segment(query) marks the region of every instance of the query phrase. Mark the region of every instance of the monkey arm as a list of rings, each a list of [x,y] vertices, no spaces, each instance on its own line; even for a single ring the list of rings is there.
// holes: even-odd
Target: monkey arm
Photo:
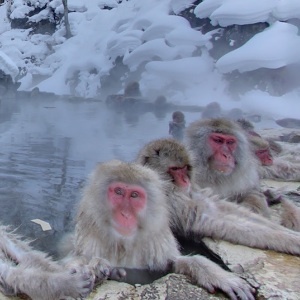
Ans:
[[[249,211],[247,212],[245,209],[237,208],[235,213],[227,213],[226,210],[218,210],[212,214],[206,213],[205,212],[195,218],[192,227],[193,232],[202,234],[204,236],[225,240],[234,243],[256,248],[273,250],[291,254],[300,255],[300,234],[291,230],[285,228]]]
[[[75,298],[87,296],[93,287],[94,280],[93,275],[87,266],[81,265],[74,266],[68,269],[50,258],[43,252],[34,250],[28,243],[22,240],[16,235],[11,233],[3,226],[0,227],[1,236],[0,240],[1,260],[0,266],[1,288],[5,294],[15,295],[20,292],[28,295],[33,299],[41,299],[50,300],[59,299],[62,297],[70,296]]]
[[[49,272],[46,270],[30,267],[18,265],[19,266],[13,266],[8,263],[2,261],[0,264],[1,280],[1,290],[4,294],[15,295],[19,293],[24,293],[34,300],[50,300],[61,299],[68,296],[74,298],[85,297],[89,294],[93,287],[93,282],[91,274],[88,270],[81,269],[73,270],[65,270],[61,269],[60,272]]]
[[[279,158],[275,159],[273,165],[269,166],[260,166],[260,174],[261,178],[266,179],[271,179],[287,181],[300,181],[300,162],[292,163],[286,160],[278,159]]]
[[[268,249],[291,254],[300,255],[300,234],[286,228],[252,212],[247,209],[236,204],[220,200],[216,201],[214,197],[213,200],[204,197],[201,199],[193,200],[187,197],[176,197],[174,193],[173,204],[173,211],[176,215],[172,215],[174,219],[175,228],[181,232],[187,234],[191,232],[199,236],[209,237],[228,241],[233,243],[261,249]]]
[[[224,270],[216,264],[212,262],[206,258],[198,255],[193,256],[181,256],[177,258],[174,262],[174,269],[176,273],[184,274],[188,276],[200,286],[206,288],[209,292],[214,293],[218,289],[222,291],[228,295],[232,300],[253,300],[255,299],[253,295],[255,291],[247,282],[233,273]]]

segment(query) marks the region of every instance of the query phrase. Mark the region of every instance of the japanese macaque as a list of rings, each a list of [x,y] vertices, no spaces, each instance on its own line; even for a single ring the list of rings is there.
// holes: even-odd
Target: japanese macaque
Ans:
[[[261,166],[269,166],[273,165],[273,156],[271,152],[270,146],[268,141],[264,139],[257,135],[251,135],[250,133],[249,137],[250,145],[255,155],[259,160],[259,161],[261,164]]]
[[[254,131],[254,127],[248,120],[241,119],[236,122],[247,132],[252,150],[260,163],[259,168],[259,174],[262,179],[271,179],[288,181],[289,180],[300,180],[300,170],[297,164],[289,162],[285,159],[281,159],[279,155],[282,151],[281,145],[274,141],[268,141]],[[286,227],[296,231],[300,231],[300,209],[291,201],[283,197],[282,191],[274,188],[272,189],[268,188],[263,192],[267,198],[269,205],[281,203],[281,224]],[[271,154],[274,153],[274,156]]]
[[[182,140],[184,135],[185,125],[185,117],[182,111],[174,111],[172,115],[172,121],[169,122],[169,134],[173,136],[173,138],[180,140]]]
[[[258,167],[260,178],[265,179],[270,179],[288,181],[300,181],[300,162],[297,161],[289,156],[289,154],[283,154],[283,150],[280,144],[275,141],[266,139],[254,131],[254,127],[249,121],[242,119],[236,121],[247,133],[251,148],[255,155],[258,159],[259,163],[259,167]]]
[[[190,124],[186,130],[186,138],[187,146],[194,156],[195,176],[196,183],[202,188],[209,187],[217,194],[228,199],[228,200],[240,203],[249,208],[253,211],[269,218],[269,211],[267,202],[265,196],[259,191],[260,185],[258,169],[259,164],[251,149],[246,133],[236,122],[222,118],[216,119],[208,119],[196,121]]]
[[[160,139],[148,143],[139,153],[136,161],[141,164],[156,170],[161,176],[166,183],[165,193],[167,197],[171,215],[171,225],[173,231],[190,238],[201,236],[224,240],[237,244],[263,249],[270,249],[281,252],[300,255],[300,234],[286,228],[250,211],[240,205],[226,201],[212,193],[209,188],[201,189],[194,182],[194,174],[193,161],[184,145],[172,139]]]
[[[0,225],[0,291],[6,295],[14,296],[18,294],[25,294],[34,300],[53,300],[64,299],[68,297],[75,299],[86,297],[92,289],[94,280],[92,271],[86,266],[73,264],[68,267],[52,260],[42,252],[32,249],[28,242],[24,241],[16,235],[9,232],[8,228]]]
[[[161,271],[165,272],[169,270],[190,276],[195,283],[213,292],[218,288],[228,294],[231,299],[254,300],[253,290],[244,280],[232,273],[224,270],[206,258],[198,255],[192,256],[182,256],[169,225],[169,208],[165,196],[165,183],[154,170],[134,163],[127,163],[114,160],[106,163],[99,164],[91,175],[83,194],[83,198],[80,202],[74,237],[74,255],[83,256],[89,260],[96,257],[108,260],[112,267],[142,270]]]
[[[126,87],[125,88],[124,93],[124,97],[141,97],[142,95],[140,89],[139,83],[135,81],[128,83]]]

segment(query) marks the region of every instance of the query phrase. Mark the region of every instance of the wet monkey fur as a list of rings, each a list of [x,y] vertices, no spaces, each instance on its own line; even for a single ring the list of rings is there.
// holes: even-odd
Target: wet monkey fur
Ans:
[[[158,173],[147,167],[134,163],[127,163],[114,160],[96,166],[87,183],[79,207],[75,230],[73,255],[91,260],[96,257],[107,260],[112,268],[119,268],[156,271],[165,273],[169,271],[187,275],[198,285],[203,287],[212,292],[218,289],[226,293],[231,299],[254,300],[253,289],[242,279],[233,273],[226,271],[208,259],[198,255],[184,256],[180,253],[177,242],[170,229],[170,207],[167,201],[165,181],[161,179]],[[122,274],[121,280],[126,282],[126,274]]]
[[[54,261],[44,253],[33,249],[27,241],[15,234],[8,228],[2,225],[0,229],[0,290],[4,295],[15,296],[19,294],[25,294],[34,300],[54,300],[70,298],[75,299],[85,297],[91,292],[94,282],[94,276],[91,269],[86,265],[79,265],[75,263],[65,265],[61,262]]]
[[[248,209],[238,204],[229,202],[217,195],[207,188],[200,188],[194,181],[194,174],[193,161],[184,145],[175,140],[169,139],[159,139],[146,144],[141,150],[138,155],[136,161],[141,164],[151,168],[161,175],[162,179],[166,182],[167,186],[165,191],[170,209],[172,230],[186,237],[193,235],[229,241],[233,243],[261,249],[271,249],[277,251],[291,254],[300,255],[300,234],[273,222],[264,217],[252,212]]]
[[[234,121],[221,118],[215,119],[207,119],[195,121],[188,126],[186,130],[186,143],[194,158],[195,174],[195,182],[202,188],[210,187],[217,194],[231,201],[239,203],[264,216],[269,217],[268,205],[265,196],[260,191],[260,181],[258,170],[258,161],[252,151],[247,135],[243,129]]]

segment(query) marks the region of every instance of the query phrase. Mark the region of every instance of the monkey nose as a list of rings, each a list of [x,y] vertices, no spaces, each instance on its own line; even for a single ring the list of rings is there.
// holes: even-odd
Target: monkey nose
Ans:
[[[131,214],[127,212],[122,211],[121,214],[125,219],[130,219],[131,218]]]

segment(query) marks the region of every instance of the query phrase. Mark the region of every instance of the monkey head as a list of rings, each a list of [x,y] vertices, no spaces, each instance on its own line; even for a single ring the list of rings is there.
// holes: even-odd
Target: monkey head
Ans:
[[[145,145],[143,149],[139,153],[137,161],[143,165],[147,166],[156,171],[166,180],[173,182],[175,185],[181,189],[189,189],[191,185],[191,181],[193,176],[192,160],[187,150],[184,145],[177,141],[173,139],[159,139],[151,142]]]
[[[252,155],[250,149],[246,134],[237,123],[231,120],[223,118],[218,118],[214,119],[208,119],[196,121],[190,124],[186,131],[186,138],[188,146],[194,155],[199,172],[203,171],[209,174],[218,174],[218,176],[227,176],[239,170],[239,168],[242,164],[242,162]]]
[[[249,131],[254,131],[254,125],[249,121],[243,118],[240,118],[242,119],[238,119],[236,122],[241,126],[241,128],[248,132]]]
[[[261,163],[261,165],[265,166],[269,166],[273,165],[273,157],[270,150],[270,146],[268,141],[259,136],[250,135],[249,138],[249,140],[253,148],[254,153]]]
[[[181,123],[185,121],[185,118],[184,114],[180,111],[175,111],[174,113],[173,111],[172,118],[175,123]]]
[[[85,219],[92,223],[94,227],[98,228],[99,232],[103,232],[106,227],[109,234],[121,239],[133,238],[138,235],[140,231],[147,227],[155,227],[149,215],[159,218],[166,218],[167,210],[164,204],[164,187],[158,174],[149,168],[136,164],[126,163],[116,160],[105,163],[99,164],[91,176],[90,181],[86,188],[82,202],[80,212],[87,215]]]

